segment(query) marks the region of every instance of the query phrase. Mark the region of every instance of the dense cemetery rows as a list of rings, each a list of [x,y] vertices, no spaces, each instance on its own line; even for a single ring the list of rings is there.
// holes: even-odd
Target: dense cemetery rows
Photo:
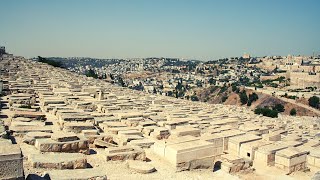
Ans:
[[[191,179],[202,174],[191,173],[197,169],[206,169],[207,174],[202,177],[214,177],[216,173],[223,173],[225,178],[234,177],[242,173],[254,173],[267,168],[280,174],[291,174],[299,171],[304,172],[304,177],[311,177],[320,167],[320,142],[319,119],[310,117],[296,117],[282,116],[278,118],[270,118],[257,115],[244,107],[239,107],[188,101],[136,91],[110,84],[101,80],[91,78],[34,61],[30,61],[22,58],[0,60],[1,78],[3,85],[3,94],[1,98],[0,143],[0,179],[23,178],[36,179],[160,179],[166,177],[173,179],[182,178]]]

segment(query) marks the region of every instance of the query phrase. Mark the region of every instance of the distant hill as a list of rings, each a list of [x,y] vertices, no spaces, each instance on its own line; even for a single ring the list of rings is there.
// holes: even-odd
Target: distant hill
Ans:
[[[258,95],[258,100],[252,102],[251,106],[247,106],[247,104],[243,105],[241,104],[240,97],[237,93],[232,91],[232,87],[225,87],[227,88],[223,89],[220,87],[211,86],[213,87],[199,89],[196,93],[199,98],[200,101],[205,102],[216,104],[234,105],[246,107],[252,110],[253,110],[258,107],[272,107],[276,105],[277,104],[282,104],[284,107],[285,111],[280,114],[290,115],[290,111],[294,108],[297,112],[297,116],[317,116],[317,114],[305,108],[289,102],[286,102],[278,98],[252,90],[246,89],[246,92],[247,96],[248,96],[254,92]],[[308,101],[305,99],[301,99],[299,100],[305,103]],[[240,91],[243,89],[239,89]]]

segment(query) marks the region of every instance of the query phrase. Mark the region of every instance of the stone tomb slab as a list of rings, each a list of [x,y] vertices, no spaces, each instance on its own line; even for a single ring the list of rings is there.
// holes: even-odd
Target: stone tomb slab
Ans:
[[[316,148],[312,150],[311,150],[309,155],[307,157],[307,162],[309,167],[311,166],[316,168],[320,168],[320,148]]]
[[[133,135],[142,136],[142,133],[140,131],[136,130],[126,130],[124,131],[118,131],[118,134],[121,135]]]
[[[126,125],[121,122],[102,122],[104,123],[100,123],[99,126],[104,130],[106,130],[110,128],[114,128],[127,127],[127,125]]]
[[[146,160],[146,155],[144,150],[139,147],[133,146],[125,146],[121,147],[115,147],[104,149],[106,150],[106,154],[105,156],[107,161],[115,161],[134,160]]]
[[[239,155],[240,155],[240,146],[243,144],[259,140],[263,139],[262,138],[262,137],[251,134],[245,134],[247,135],[242,135],[229,138],[228,147],[228,151],[230,154]]]
[[[191,161],[194,160],[201,159],[205,157],[215,156],[213,149],[214,149],[214,145],[211,143],[206,141],[200,140],[195,140],[197,141],[193,141],[176,144],[170,145],[167,146],[165,150],[165,158],[170,162],[175,165],[182,163],[186,163]]]
[[[38,112],[22,111],[14,111],[13,114],[12,118],[22,117],[35,119],[38,120],[45,120],[45,116],[46,118],[45,114],[41,113],[43,112]]]
[[[28,126],[45,126],[45,122],[37,121],[26,122],[20,121],[12,121],[10,126],[14,126],[18,127],[19,125],[19,127]]]
[[[178,128],[171,131],[171,136],[179,137],[189,135],[197,137],[201,136],[200,135],[200,129],[187,127],[180,127],[182,128]]]
[[[59,142],[63,142],[74,141],[79,140],[79,137],[74,133],[54,133],[51,137],[52,140]]]
[[[0,146],[0,179],[24,179],[23,168],[23,162],[21,152],[19,145],[15,144],[8,144],[4,146]]]
[[[107,180],[106,169],[98,167],[94,168],[82,169],[75,169],[69,170],[71,169],[63,170],[54,170],[50,171],[47,173],[50,178],[50,179],[55,180],[55,179],[64,180],[89,180],[87,179],[94,180],[92,179],[101,180]]]
[[[136,140],[132,140],[127,144],[129,145],[142,147],[140,148],[150,148],[155,142],[155,141],[148,139],[144,138],[146,139]]]
[[[42,132],[28,132],[24,137],[23,142],[28,143],[26,144],[34,145],[36,139],[47,138],[51,138],[52,133]]]
[[[84,130],[94,130],[95,128],[93,124],[94,123],[88,122],[67,122],[63,124],[63,130],[67,132],[81,133]]]
[[[290,148],[280,150],[276,152],[275,159],[275,166],[286,171],[286,173],[291,173],[295,171],[301,171],[306,169],[307,154],[309,153],[308,151],[304,151],[294,147],[288,147]]]
[[[199,138],[192,136],[187,135],[182,138],[171,139],[165,140],[156,140],[152,148],[155,153],[163,157],[165,156],[165,151],[168,146],[171,145],[187,142],[191,142],[194,141],[199,140]]]
[[[21,134],[25,134],[29,132],[44,132],[51,133],[52,131],[52,127],[48,126],[13,126],[8,128],[14,132],[14,133]]]
[[[62,114],[61,116],[61,120],[64,121],[94,121],[94,117],[89,115],[79,115],[78,113],[76,114]]]
[[[130,169],[136,172],[143,174],[151,173],[156,171],[155,167],[149,163],[141,161],[137,161],[129,160],[128,159],[127,164],[129,168]]]
[[[36,139],[35,143],[35,147],[42,152],[64,152],[73,153],[78,152],[87,154],[89,150],[89,145],[87,140],[85,139],[81,139],[73,141],[61,142],[55,141],[51,139],[47,138],[48,139]]]
[[[87,167],[87,162],[86,158],[84,154],[76,153],[46,153],[44,154],[31,154],[28,159],[31,163],[34,168],[40,168],[59,169],[83,169]]]

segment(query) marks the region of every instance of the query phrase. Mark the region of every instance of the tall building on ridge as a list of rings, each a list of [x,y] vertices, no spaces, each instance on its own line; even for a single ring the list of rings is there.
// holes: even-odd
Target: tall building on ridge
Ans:
[[[5,47],[6,46],[0,46],[0,55],[6,54]]]

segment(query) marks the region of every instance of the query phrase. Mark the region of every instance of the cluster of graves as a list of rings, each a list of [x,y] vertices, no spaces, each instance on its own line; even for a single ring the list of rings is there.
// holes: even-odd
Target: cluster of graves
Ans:
[[[0,179],[22,179],[26,176],[36,175],[43,178],[54,179],[107,179],[108,173],[112,173],[101,167],[89,167],[88,158],[94,153],[94,149],[100,149],[99,154],[103,163],[118,162],[127,163],[129,168],[138,173],[156,173],[157,168],[150,164],[151,159],[147,155],[145,151],[149,150],[157,156],[166,161],[177,171],[181,171],[204,168],[223,171],[234,174],[244,171],[254,173],[255,168],[274,167],[282,170],[284,175],[299,171],[316,172],[320,167],[320,144],[319,119],[315,118],[282,116],[278,118],[270,118],[256,115],[244,107],[208,104],[149,94],[116,86],[103,81],[76,74],[64,69],[54,67],[41,63],[20,58],[0,61],[1,77],[3,88],[0,128]],[[44,169],[46,173],[36,174]]]

